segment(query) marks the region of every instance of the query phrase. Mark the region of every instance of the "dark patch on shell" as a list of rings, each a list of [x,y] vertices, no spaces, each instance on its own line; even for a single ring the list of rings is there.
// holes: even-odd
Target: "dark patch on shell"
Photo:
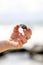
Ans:
[[[27,26],[23,24],[20,24],[19,26],[24,29],[27,29]]]

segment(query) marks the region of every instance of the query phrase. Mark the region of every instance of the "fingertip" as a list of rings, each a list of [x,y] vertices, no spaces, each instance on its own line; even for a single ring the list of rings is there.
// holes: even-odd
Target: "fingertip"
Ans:
[[[18,31],[19,27],[19,25],[17,25],[15,26],[13,31]]]
[[[30,33],[31,36],[32,34],[32,30],[29,28],[27,28],[26,31]]]

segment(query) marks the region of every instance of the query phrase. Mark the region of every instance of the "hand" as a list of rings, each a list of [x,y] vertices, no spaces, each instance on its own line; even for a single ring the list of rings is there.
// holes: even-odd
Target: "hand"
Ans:
[[[15,26],[12,34],[9,40],[0,41],[0,53],[13,48],[19,48],[23,46],[27,41],[29,39],[30,39],[32,33],[31,29],[27,28],[28,29],[23,29],[24,35],[21,35],[23,34],[18,31],[19,27],[19,25],[16,25],[16,28]]]
[[[32,32],[30,28],[25,29],[23,30],[24,34],[23,36],[22,33],[20,33],[18,29],[19,29],[19,25],[16,25],[14,28],[13,32],[10,38],[9,43],[12,43],[10,45],[15,48],[15,47],[18,48],[22,47],[24,43],[25,44],[26,43],[28,39],[30,39]]]

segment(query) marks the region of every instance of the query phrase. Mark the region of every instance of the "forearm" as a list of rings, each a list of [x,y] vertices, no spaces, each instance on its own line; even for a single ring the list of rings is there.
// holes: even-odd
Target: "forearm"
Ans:
[[[9,49],[10,47],[8,42],[6,41],[0,41],[0,53],[5,51]]]

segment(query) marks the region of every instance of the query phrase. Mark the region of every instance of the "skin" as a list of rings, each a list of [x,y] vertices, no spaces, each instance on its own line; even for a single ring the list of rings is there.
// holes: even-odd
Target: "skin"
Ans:
[[[13,30],[12,35],[11,35],[9,40],[0,41],[0,53],[13,48],[20,48],[26,43],[29,38],[30,40],[30,38],[32,34],[32,33],[31,29],[28,28],[23,30],[24,34],[24,36],[18,31],[19,27],[19,25],[16,25]]]

